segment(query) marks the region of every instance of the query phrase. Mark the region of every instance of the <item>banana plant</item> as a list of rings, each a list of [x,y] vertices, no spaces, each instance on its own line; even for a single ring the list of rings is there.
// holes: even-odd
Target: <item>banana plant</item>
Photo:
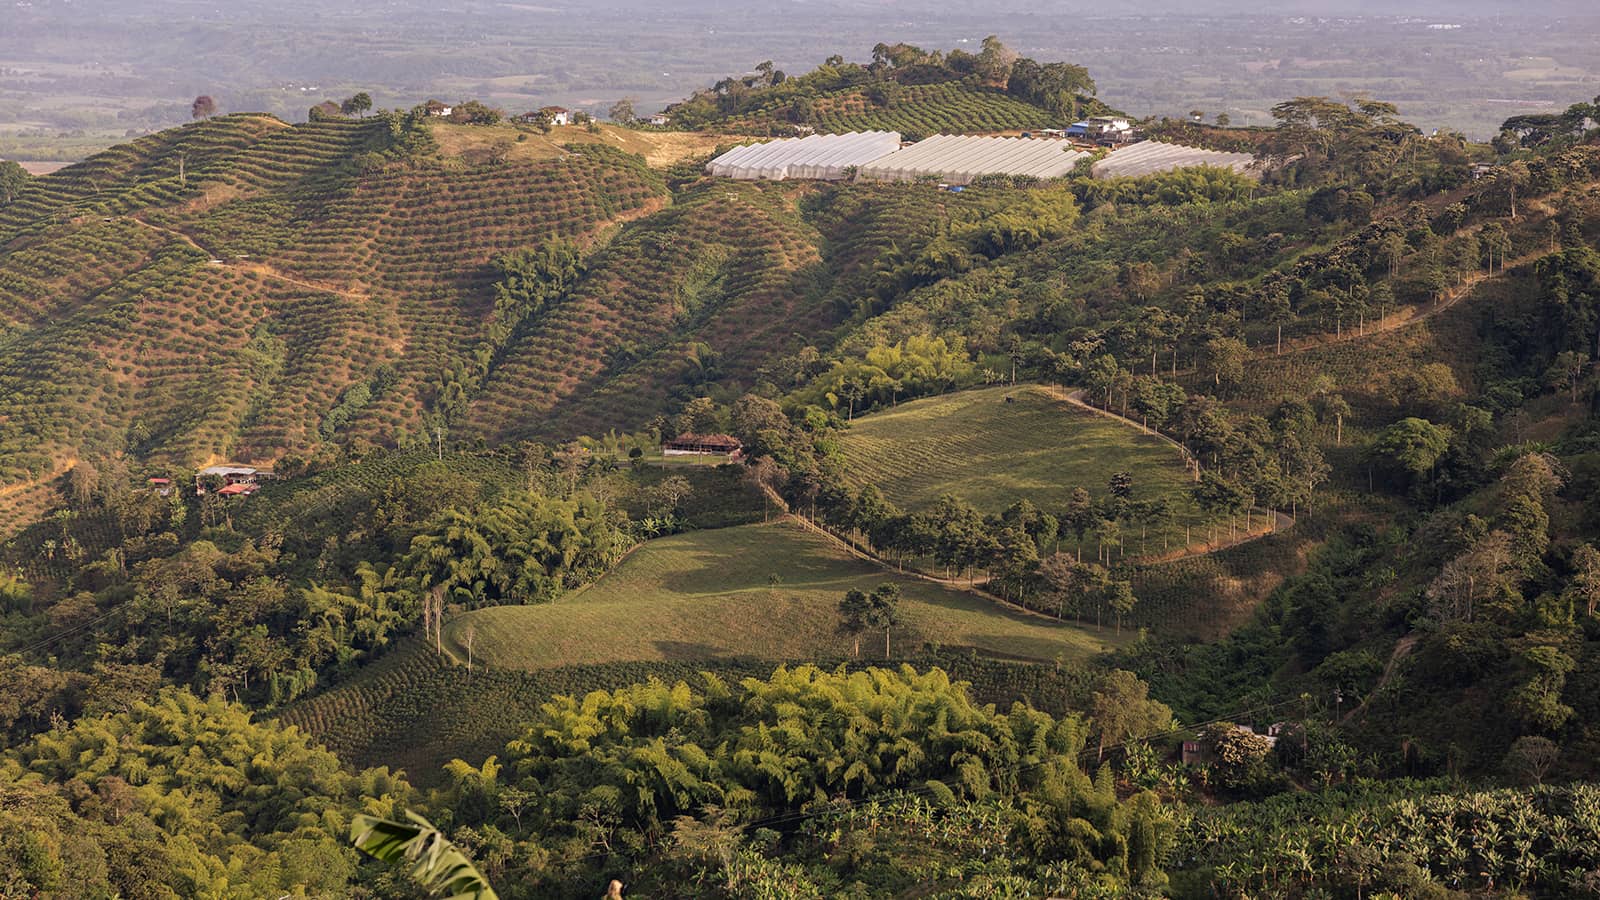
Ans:
[[[398,822],[365,815],[356,815],[351,824],[351,841],[356,848],[390,865],[408,866],[412,877],[433,894],[442,894],[449,900],[498,900],[497,894],[471,860],[423,816],[407,809],[408,822]]]

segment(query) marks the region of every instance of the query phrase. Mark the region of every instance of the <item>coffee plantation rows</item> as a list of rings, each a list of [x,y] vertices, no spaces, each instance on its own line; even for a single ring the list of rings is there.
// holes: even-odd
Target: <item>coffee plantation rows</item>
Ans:
[[[1261,598],[1270,594],[1287,573],[1294,573],[1303,567],[1302,552],[1324,536],[1325,522],[1303,514],[1293,528],[1208,554],[1175,561],[1136,566],[1130,576],[1140,603],[1129,618],[1132,624],[1166,635],[1195,639],[1212,639],[1225,635],[1251,616]]]
[[[585,147],[545,163],[446,170],[435,163],[380,164],[365,174],[351,159],[385,139],[378,121],[317,122],[291,128],[264,116],[218,118],[118,148],[51,178],[34,180],[0,223],[0,385],[37,385],[37,390],[9,393],[0,430],[0,486],[59,476],[70,466],[59,460],[131,450],[158,465],[184,466],[215,458],[272,459],[346,431],[394,444],[397,435],[418,434],[437,373],[478,346],[488,311],[488,262],[496,255],[558,235],[587,242],[605,228],[663,204],[666,186],[640,159],[603,147]]]
[[[797,292],[790,290],[797,271],[817,260],[816,239],[774,192],[759,187],[717,185],[681,199],[671,208],[637,224],[595,259],[584,281],[509,350],[502,365],[490,375],[472,410],[473,429],[496,439],[539,431],[542,417],[527,417],[583,402],[580,418],[561,417],[567,432],[638,423],[652,404],[664,401],[667,386],[686,377],[707,381],[718,362],[746,369],[788,347],[792,333],[817,322],[812,310],[796,307]]]
[[[889,83],[870,88],[851,88],[822,96],[814,100],[809,124],[820,134],[872,130],[899,131],[905,139],[914,140],[940,133],[982,133],[1065,125],[1045,110],[996,90],[957,82],[906,85]],[[718,127],[731,133],[762,133],[794,124],[788,105],[732,118]]]
[[[0,210],[0,247],[26,231],[33,231],[46,224],[76,215],[103,213],[105,205],[134,195],[149,197],[154,185],[176,180],[240,150],[288,126],[273,117],[244,114],[214,118],[152,135],[113,148],[45,177],[30,180],[17,200]]]
[[[91,220],[54,226],[37,240],[5,256],[0,266],[0,327],[6,332],[31,327],[69,310],[72,298],[91,296],[109,287],[123,274],[147,262],[150,254],[164,243],[160,235],[126,220]]]

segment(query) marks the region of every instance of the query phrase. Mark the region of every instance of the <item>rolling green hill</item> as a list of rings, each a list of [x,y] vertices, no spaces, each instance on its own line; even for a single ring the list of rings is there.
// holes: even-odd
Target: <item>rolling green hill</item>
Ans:
[[[609,131],[558,147],[554,133],[529,157],[476,164],[436,149],[429,123],[400,118],[324,121],[292,126],[261,115],[211,119],[119,147],[48,177],[32,179],[0,213],[0,509],[26,524],[60,501],[52,485],[81,460],[129,455],[138,465],[176,469],[223,460],[268,461],[358,439],[390,447],[428,444],[444,424],[454,440],[562,439],[640,427],[652,416],[718,383],[749,384],[756,370],[811,340],[827,345],[889,247],[914,249],[934,235],[939,215],[995,201],[863,188],[801,202],[790,187],[693,183],[672,194],[660,172],[610,144],[680,153],[687,149],[644,132],[611,140]],[[495,259],[558,239],[579,249],[585,272],[570,292],[528,322],[501,322],[494,303]],[[452,125],[451,147],[473,138]]]
[[[472,634],[474,661],[495,668],[531,669],[593,663],[750,657],[773,660],[847,656],[853,641],[838,630],[837,604],[849,589],[869,590],[887,580],[901,586],[903,623],[891,636],[891,651],[897,642],[907,651],[931,642],[948,647],[970,647],[988,655],[1039,661],[1089,656],[1111,646],[1111,632],[1093,633],[1008,610],[965,592],[887,573],[840,550],[828,540],[789,522],[694,532],[648,542],[592,586],[545,605],[500,607],[475,611],[450,621],[444,635],[448,648],[464,662],[468,635]],[[882,634],[863,635],[862,656],[883,654]]]
[[[1207,521],[1190,496],[1192,478],[1177,448],[1160,438],[1071,405],[1040,385],[1021,385],[970,390],[900,404],[897,408],[857,418],[840,440],[850,479],[859,486],[875,485],[888,500],[909,511],[925,510],[947,493],[992,514],[1023,498],[1045,511],[1062,511],[1075,488],[1085,488],[1096,498],[1106,495],[1111,475],[1123,471],[1132,474],[1135,499],[1167,499],[1174,512],[1172,524],[1146,533],[1151,550],[1183,539],[1185,526],[1196,528]]]
[[[292,128],[261,117],[235,117],[186,127],[160,141],[142,141],[31,183],[0,219],[0,297],[9,325],[0,342],[0,472],[11,485],[56,475],[78,457],[130,450],[152,461],[180,465],[227,457],[270,460],[329,438],[331,412],[344,406],[335,428],[390,444],[421,430],[425,404],[441,369],[475,350],[488,315],[487,264],[496,254],[560,236],[586,243],[615,223],[663,204],[665,186],[637,159],[602,147],[545,162],[463,170],[419,157],[410,164],[375,155],[389,138],[377,123],[321,122]]]

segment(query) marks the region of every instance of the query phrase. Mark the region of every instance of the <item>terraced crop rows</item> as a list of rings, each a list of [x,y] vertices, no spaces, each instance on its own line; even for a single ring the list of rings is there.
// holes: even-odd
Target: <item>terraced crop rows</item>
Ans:
[[[558,236],[586,243],[610,222],[638,214],[664,201],[664,185],[650,171],[620,154],[597,148],[537,165],[492,167],[466,176],[434,173],[391,185],[394,202],[379,205],[386,213],[364,233],[371,251],[354,274],[370,283],[373,293],[397,296],[401,328],[407,338],[398,389],[370,406],[355,425],[356,432],[380,439],[418,421],[423,410],[418,398],[438,372],[469,353],[480,342],[492,308],[490,261],[500,254]],[[297,269],[311,276],[320,271],[301,262]]]
[[[668,386],[681,380],[698,362],[689,345],[704,342],[728,364],[742,366],[784,347],[792,333],[816,323],[814,309],[803,308],[793,282],[796,271],[817,260],[816,240],[782,196],[765,187],[716,185],[641,223],[601,254],[574,295],[541,320],[537,329],[524,334],[486,383],[472,410],[473,429],[494,439],[552,431],[543,418],[561,407],[561,433],[635,425],[663,403]],[[635,361],[623,365],[607,359],[607,349],[634,347]]]
[[[53,226],[29,244],[0,257],[0,331],[29,327],[69,311],[74,301],[94,295],[148,260],[150,254],[163,243],[160,237],[123,219],[109,222],[93,221]]]
[[[995,90],[953,82],[933,84],[888,86],[889,106],[874,105],[862,88],[853,88],[816,99],[811,124],[819,134],[872,130],[892,130],[916,138],[942,133],[976,133],[1047,127],[1058,123],[1049,112]],[[722,127],[731,133],[760,133],[772,127],[788,124],[787,107],[732,118]]]
[[[0,210],[0,246],[22,233],[69,215],[102,214],[176,198],[178,172],[196,172],[287,126],[275,118],[256,115],[236,115],[213,118],[149,136],[113,148],[44,178],[31,179],[18,198]]]

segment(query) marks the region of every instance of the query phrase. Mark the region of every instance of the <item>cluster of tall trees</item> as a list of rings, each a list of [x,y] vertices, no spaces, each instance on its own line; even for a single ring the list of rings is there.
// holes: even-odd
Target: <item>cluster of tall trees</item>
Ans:
[[[15,896],[103,898],[182,896],[351,896],[354,891],[406,891],[404,882],[360,866],[344,835],[352,818],[363,811],[391,817],[417,798],[402,776],[380,768],[351,772],[339,759],[298,732],[252,721],[247,710],[216,697],[206,700],[171,688],[130,700],[119,710],[62,724],[0,753],[0,890]]]
[[[404,576],[425,592],[438,592],[466,606],[545,602],[605,571],[627,547],[626,533],[618,527],[620,515],[584,491],[562,499],[520,490],[476,511],[448,510],[412,540],[407,554],[397,563]]]
[[[0,730],[23,734],[47,724],[52,713],[68,715],[98,708],[96,697],[116,697],[167,681],[257,704],[285,704],[344,674],[413,630],[436,636],[447,610],[495,604],[544,602],[603,573],[636,538],[637,528],[622,506],[635,506],[668,515],[692,490],[685,480],[652,487],[619,473],[604,502],[586,488],[592,480],[611,477],[577,445],[543,453],[530,449],[527,481],[503,487],[445,461],[430,462],[345,497],[344,505],[316,523],[285,521],[272,515],[234,524],[240,507],[214,497],[129,489],[126,471],[109,464],[104,474],[86,462],[74,478],[77,504],[36,538],[73,573],[68,581],[35,586],[13,572],[0,579],[0,613],[9,646],[27,648],[24,657],[7,659],[5,670],[21,686],[0,709]],[[254,507],[273,503],[257,496]]]
[[[976,373],[976,368],[959,337],[948,339],[915,335],[894,344],[876,344],[868,348],[861,358],[847,357],[836,360],[798,393],[797,400],[844,412],[847,423],[859,410],[896,405],[901,400],[942,393],[970,383]]]
[[[831,56],[814,71],[791,77],[768,61],[757,66],[753,72],[725,78],[667,109],[676,125],[690,129],[713,126],[723,119],[763,111],[782,110],[796,125],[808,123],[815,99],[850,88],[862,88],[870,101],[887,106],[893,86],[961,81],[1006,92],[1067,120],[1091,108],[1097,111],[1104,108],[1093,99],[1097,85],[1083,66],[1064,62],[1040,63],[1020,55],[989,35],[975,54],[959,49],[946,52],[928,50],[902,42],[876,44],[869,63],[846,62],[842,56]]]
[[[1090,776],[1089,737],[1110,728],[1109,743],[1147,738],[1141,727],[1165,728],[1159,709],[1125,712],[1108,690],[1104,724],[1073,715],[1057,719],[1018,703],[1003,713],[976,703],[940,670],[876,669],[846,673],[801,666],[731,685],[708,674],[695,684],[652,682],[549,701],[500,757],[476,766],[457,760],[450,765],[455,833],[503,884],[503,896],[578,892],[618,865],[633,873],[638,893],[686,879],[716,891],[753,880],[728,896],[769,895],[755,885],[793,884],[782,896],[828,896],[855,879],[917,882],[904,852],[884,847],[872,862],[847,852],[830,861],[800,864],[818,834],[806,825],[815,818],[852,832],[866,825],[835,816],[862,802],[899,790],[926,800],[921,809],[952,841],[966,819],[982,815],[992,828],[967,838],[980,857],[1002,853],[1007,872],[1027,883],[1053,863],[1112,889],[1156,888],[1165,882],[1159,866],[1172,835],[1172,814],[1152,794],[1119,799],[1109,769]],[[910,824],[895,813],[882,823],[895,830]]]

